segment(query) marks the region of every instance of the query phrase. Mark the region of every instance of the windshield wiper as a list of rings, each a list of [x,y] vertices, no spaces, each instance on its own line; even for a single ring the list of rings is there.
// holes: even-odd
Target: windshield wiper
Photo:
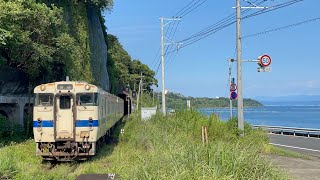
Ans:
[[[84,106],[81,101],[80,100],[80,104],[83,108],[84,107],[84,109],[86,109],[88,108]]]

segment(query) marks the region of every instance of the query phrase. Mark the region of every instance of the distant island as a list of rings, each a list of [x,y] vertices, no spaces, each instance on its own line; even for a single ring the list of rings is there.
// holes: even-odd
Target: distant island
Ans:
[[[179,93],[168,92],[166,95],[166,104],[168,108],[177,109],[187,108],[186,107],[186,102],[187,100],[191,100],[191,106],[194,108],[222,108],[229,107],[229,98],[222,97],[214,98],[203,97],[197,98],[188,96],[188,97],[185,96]],[[251,99],[244,99],[244,107],[262,107],[263,105],[259,102],[255,100]],[[237,105],[237,100],[233,101],[233,106],[236,107]]]

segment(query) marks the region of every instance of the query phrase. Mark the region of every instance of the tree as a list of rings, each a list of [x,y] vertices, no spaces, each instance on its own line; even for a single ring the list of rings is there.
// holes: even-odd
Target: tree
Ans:
[[[0,0],[0,64],[20,69],[27,73],[32,82],[43,82],[61,80],[67,75],[74,77],[84,77],[84,76],[78,63],[81,58],[81,48],[77,43],[74,38],[68,34],[68,28],[63,17],[63,9],[52,5],[49,7],[42,3],[38,3],[34,0],[27,0],[23,1],[19,0],[12,0],[10,1]]]
[[[113,0],[82,0],[82,2],[84,2],[90,5],[95,5],[102,9],[106,10],[110,10],[113,6]]]

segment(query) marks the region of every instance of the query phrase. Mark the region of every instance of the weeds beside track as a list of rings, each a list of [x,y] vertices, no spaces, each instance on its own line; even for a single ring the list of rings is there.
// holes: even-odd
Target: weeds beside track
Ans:
[[[35,157],[35,143],[31,140],[18,144],[13,144],[0,149],[0,177],[7,177],[17,179],[74,179],[81,174],[101,174],[114,173],[119,175],[123,179],[246,179],[288,179],[287,175],[273,167],[265,158],[263,154],[269,145],[266,133],[260,130],[254,130],[248,125],[245,126],[245,136],[240,138],[235,119],[224,122],[220,121],[217,117],[213,115],[208,118],[195,111],[185,111],[164,117],[159,114],[147,121],[141,121],[137,115],[132,115],[127,121],[124,127],[119,126],[116,132],[120,132],[120,128],[124,128],[124,134],[116,133],[119,141],[117,145],[113,144],[104,146],[95,157],[85,162],[79,163],[60,163],[53,167],[47,162],[42,163],[41,157]],[[209,143],[203,144],[201,138],[201,126],[207,126]]]

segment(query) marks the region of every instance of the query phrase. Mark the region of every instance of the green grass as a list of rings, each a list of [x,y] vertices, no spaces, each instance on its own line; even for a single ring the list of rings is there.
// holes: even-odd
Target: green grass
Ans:
[[[299,158],[309,160],[313,158],[307,155],[303,154],[287,149],[281,148],[271,145],[267,145],[265,148],[265,153],[273,155],[288,157],[295,158]]]
[[[119,143],[116,145],[108,145],[103,147],[97,156],[88,161],[81,163],[60,163],[53,167],[47,162],[42,162],[41,158],[35,156],[35,144],[32,140],[28,140],[22,143],[14,144],[0,148],[0,177],[7,177],[17,179],[74,179],[81,174],[95,173],[99,174],[114,173],[118,174],[123,179],[246,179],[289,179],[286,174],[276,169],[267,161],[263,155],[265,148],[268,143],[268,139],[265,132],[251,129],[247,124],[245,137],[239,138],[235,119],[224,123],[220,121],[214,116],[208,118],[196,112],[190,111],[187,112],[181,112],[165,117],[157,115],[148,121],[141,121],[138,117],[133,115],[126,123],[124,127],[125,133],[119,135]],[[208,131],[209,143],[205,146],[201,141],[201,126],[208,126]]]

